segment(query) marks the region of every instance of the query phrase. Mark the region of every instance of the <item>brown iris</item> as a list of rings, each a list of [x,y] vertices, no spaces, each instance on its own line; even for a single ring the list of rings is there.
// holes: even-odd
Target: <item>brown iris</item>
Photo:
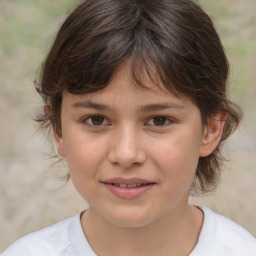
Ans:
[[[104,121],[104,117],[100,116],[92,116],[91,119],[92,124],[95,125],[102,125]]]
[[[154,117],[153,120],[153,124],[157,126],[164,126],[166,124],[167,118],[163,117]]]

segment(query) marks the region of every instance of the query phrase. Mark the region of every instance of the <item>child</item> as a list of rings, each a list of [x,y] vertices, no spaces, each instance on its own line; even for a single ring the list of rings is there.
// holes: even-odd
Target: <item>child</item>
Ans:
[[[63,24],[44,64],[40,83],[37,88],[44,101],[44,113],[36,119],[44,129],[52,127],[59,155],[67,159],[70,176],[77,190],[89,205],[89,209],[71,218],[20,239],[3,252],[2,256],[58,255],[115,256],[145,255],[170,256],[188,255],[193,256],[256,256],[256,239],[238,225],[204,207],[199,207],[187,204],[189,193],[203,194],[213,190],[217,183],[220,172],[222,144],[236,128],[240,120],[239,108],[226,97],[229,66],[222,45],[210,19],[197,4],[190,0],[85,0],[70,15]]]

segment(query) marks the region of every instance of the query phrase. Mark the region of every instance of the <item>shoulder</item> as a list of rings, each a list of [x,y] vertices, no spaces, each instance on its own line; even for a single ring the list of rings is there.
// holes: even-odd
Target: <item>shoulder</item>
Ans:
[[[204,223],[200,234],[198,243],[196,247],[191,256],[197,255],[212,256],[218,255],[229,256],[229,255],[236,256],[256,256],[256,240],[250,233],[240,226],[229,219],[225,217],[215,213],[206,207],[200,207],[204,213]]]
[[[47,255],[69,255],[65,252],[69,250],[70,243],[69,239],[70,235],[69,234],[71,230],[71,226],[75,223],[78,218],[79,220],[79,215],[59,222],[51,226],[30,234],[23,237],[18,240],[14,243],[1,254],[1,256],[17,256],[15,255],[23,256],[38,255],[36,256]],[[53,253],[57,250],[58,254]]]

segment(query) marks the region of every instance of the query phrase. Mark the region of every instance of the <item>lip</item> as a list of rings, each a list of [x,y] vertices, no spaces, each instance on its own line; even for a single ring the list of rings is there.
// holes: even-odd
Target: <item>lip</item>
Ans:
[[[119,198],[124,199],[132,199],[141,196],[150,190],[156,183],[154,182],[143,179],[137,178],[132,178],[128,179],[124,178],[112,178],[114,179],[110,179],[102,181],[103,185],[113,194]],[[128,185],[137,184],[143,184],[143,185],[136,187],[120,187],[114,184],[124,184]]]

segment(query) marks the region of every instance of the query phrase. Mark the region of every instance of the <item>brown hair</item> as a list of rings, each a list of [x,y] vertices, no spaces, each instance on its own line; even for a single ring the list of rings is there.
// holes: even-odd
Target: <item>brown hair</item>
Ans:
[[[190,0],[86,0],[81,3],[68,17],[61,27],[42,68],[41,79],[36,88],[44,100],[45,105],[50,107],[52,111],[50,116],[44,113],[37,116],[37,120],[43,128],[48,128],[52,125],[57,131],[61,133],[61,121],[60,117],[62,97],[64,91],[74,94],[83,94],[100,90],[107,86],[119,66],[128,59],[131,61],[131,76],[138,86],[145,87],[143,83],[143,74],[147,74],[156,84],[162,84],[169,91],[177,96],[184,95],[190,97],[200,109],[204,126],[210,118],[220,111],[228,112],[228,117],[225,123],[224,130],[220,144],[212,154],[206,157],[200,157],[193,186],[191,191],[205,193],[215,188],[220,174],[220,166],[223,159],[221,153],[221,145],[237,127],[241,118],[241,113],[238,107],[227,99],[227,82],[229,67],[222,44],[210,18],[199,5]],[[152,75],[152,65],[157,78]]]

